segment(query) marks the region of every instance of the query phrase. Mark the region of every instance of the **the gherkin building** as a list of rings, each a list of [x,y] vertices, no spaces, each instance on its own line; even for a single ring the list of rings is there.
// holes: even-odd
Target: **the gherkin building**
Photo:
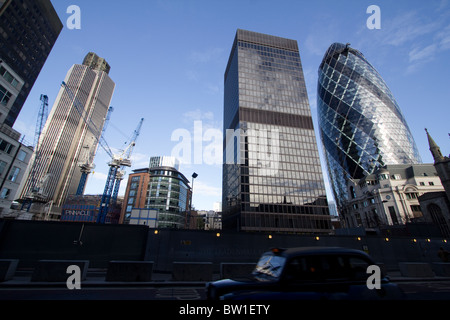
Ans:
[[[320,134],[326,158],[328,170],[338,207],[342,205],[348,197],[347,183],[348,179],[361,179],[365,174],[370,174],[377,168],[390,164],[398,164],[421,163],[421,159],[411,132],[401,111],[391,92],[382,78],[372,65],[368,62],[361,52],[352,48],[348,44],[334,43],[327,50],[320,65],[318,72],[317,100]]]

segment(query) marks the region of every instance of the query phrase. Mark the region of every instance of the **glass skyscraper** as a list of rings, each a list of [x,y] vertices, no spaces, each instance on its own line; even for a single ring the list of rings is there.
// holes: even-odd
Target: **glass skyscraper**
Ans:
[[[324,56],[318,71],[317,102],[320,133],[326,157],[329,175],[339,208],[349,197],[346,180],[351,179],[359,179],[388,164],[408,164],[421,163],[421,159],[413,137],[407,124],[405,118],[387,85],[376,70],[366,59],[361,52],[352,48],[348,44],[334,43],[329,47]]]
[[[235,38],[224,77],[224,137],[223,154],[224,158],[223,173],[223,228],[244,231],[252,231],[314,233],[329,232],[331,228],[330,218],[316,140],[300,58],[297,41],[238,29]]]
[[[40,72],[52,49],[63,27],[63,25],[56,12],[50,0],[0,0],[0,60],[7,64],[18,76],[23,82],[19,92],[15,100],[8,108],[7,113],[3,114],[4,122],[12,128]]]

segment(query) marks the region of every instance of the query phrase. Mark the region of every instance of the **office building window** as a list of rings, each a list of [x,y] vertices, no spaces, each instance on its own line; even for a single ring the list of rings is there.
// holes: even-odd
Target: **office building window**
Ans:
[[[17,156],[17,159],[21,161],[25,161],[27,154],[25,151],[21,150],[20,150]]]
[[[0,176],[2,175],[4,170],[6,167],[7,163],[5,162],[0,160]]]
[[[0,199],[7,199],[9,195],[11,190],[7,188],[3,188],[0,194]]]
[[[12,95],[9,91],[7,91],[4,87],[0,85],[0,103],[4,105],[7,105]]]
[[[15,79],[13,75],[4,68],[5,67],[0,66],[0,75],[8,82],[14,87],[17,88],[17,87],[19,83],[17,79]]]
[[[20,168],[14,166],[10,173],[8,177],[8,181],[9,180],[13,182],[15,182],[20,172]]]
[[[10,154],[12,151],[14,147],[11,144],[4,140],[0,139],[0,151],[6,152],[6,153]]]

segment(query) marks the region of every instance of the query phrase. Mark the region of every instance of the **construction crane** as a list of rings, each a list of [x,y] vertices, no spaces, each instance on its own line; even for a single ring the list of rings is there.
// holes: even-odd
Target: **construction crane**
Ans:
[[[93,122],[86,116],[84,107],[75,96],[71,90],[63,80],[62,86],[66,91],[73,102],[73,104],[87,125],[90,131],[93,133],[99,144],[111,158],[111,160],[108,164],[110,168],[108,174],[104,191],[102,195],[99,212],[97,218],[97,223],[101,224],[105,223],[111,201],[112,192],[118,192],[119,186],[124,173],[123,168],[132,166],[130,158],[142,125],[144,119],[142,117],[139,123],[128,146],[119,154],[114,154],[109,147],[102,133],[100,133]],[[117,188],[113,187],[117,184]]]
[[[131,167],[131,155],[141,128],[144,118],[141,118],[139,123],[128,146],[123,150],[121,154],[113,155],[112,160],[108,164],[110,167],[107,179],[101,201],[99,213],[97,219],[97,223],[105,223],[107,214],[111,203],[116,201],[121,181],[123,177],[124,173],[124,167]],[[112,194],[114,189],[114,194],[113,201],[111,201]]]
[[[95,151],[94,147],[89,151],[89,147],[85,146],[86,150],[84,154],[85,155],[83,161],[79,165],[81,173],[81,176],[79,184],[77,188],[76,195],[82,195],[84,191],[86,182],[88,176],[95,167],[95,164],[93,164],[91,159],[93,159]],[[111,114],[114,110],[111,105],[108,109],[107,113],[101,134],[100,140],[103,136],[110,119]]]
[[[39,140],[48,116],[48,96],[43,94],[41,94],[40,98],[41,104],[38,115],[37,120],[35,132],[35,137],[34,144],[35,150],[39,150]]]
[[[41,93],[40,100],[41,101],[36,124],[34,142],[34,160],[31,168],[29,177],[30,185],[29,191],[24,197],[24,201],[22,204],[22,209],[26,208],[27,211],[29,211],[33,200],[40,200],[44,195],[44,190],[49,177],[48,173],[41,181],[37,181],[36,173],[39,160],[41,155],[40,152],[40,138],[45,124],[48,116],[48,96]]]
[[[144,118],[141,118],[141,119],[130,140],[131,141],[128,147],[124,156],[124,158],[130,159],[134,147],[137,139],[140,133],[140,132]],[[124,170],[125,166],[121,166],[116,176],[115,183],[112,195],[112,202],[113,206],[116,203],[120,186],[121,181],[123,180],[123,176],[125,175],[125,171]]]

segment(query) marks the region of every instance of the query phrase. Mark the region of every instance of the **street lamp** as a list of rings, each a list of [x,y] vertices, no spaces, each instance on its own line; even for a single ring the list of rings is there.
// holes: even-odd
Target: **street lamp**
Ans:
[[[192,184],[191,199],[191,207],[192,205],[192,200],[194,185],[194,179],[198,177],[198,174],[194,172],[192,175]]]
[[[194,179],[198,177],[198,174],[194,172],[192,175],[192,188],[190,197],[189,210],[189,216],[186,220],[187,228],[189,228],[190,222],[190,218],[192,215],[192,203],[193,195]]]

